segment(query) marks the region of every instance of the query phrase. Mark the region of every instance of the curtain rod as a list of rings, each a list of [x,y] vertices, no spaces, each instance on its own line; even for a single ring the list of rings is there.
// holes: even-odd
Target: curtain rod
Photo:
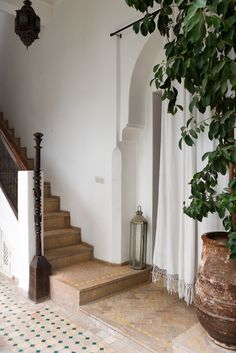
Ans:
[[[112,33],[110,33],[110,35],[111,37],[120,33],[129,28],[135,24],[141,22],[147,15],[146,15],[140,19],[133,22],[127,25],[116,31]],[[157,10],[153,12],[149,14],[148,13],[148,18],[149,17],[157,13],[160,10]]]

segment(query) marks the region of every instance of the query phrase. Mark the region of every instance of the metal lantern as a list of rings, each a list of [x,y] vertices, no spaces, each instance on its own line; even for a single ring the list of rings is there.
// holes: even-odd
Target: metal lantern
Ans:
[[[136,269],[144,269],[146,266],[146,262],[147,240],[147,222],[145,218],[143,217],[143,213],[140,205],[137,209],[136,216],[131,220],[130,229],[130,258],[129,263],[131,268]]]
[[[27,49],[34,41],[35,40],[39,38],[38,35],[40,32],[40,17],[36,15],[35,11],[32,7],[32,2],[29,0],[25,0],[24,3],[23,7],[19,10],[16,11],[15,26],[15,33],[20,36],[21,41],[26,45]]]

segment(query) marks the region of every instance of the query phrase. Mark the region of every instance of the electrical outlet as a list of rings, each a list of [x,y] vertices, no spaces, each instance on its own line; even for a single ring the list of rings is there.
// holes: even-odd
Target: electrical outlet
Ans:
[[[95,183],[104,184],[105,184],[105,180],[104,177],[98,176],[96,176],[95,179]]]

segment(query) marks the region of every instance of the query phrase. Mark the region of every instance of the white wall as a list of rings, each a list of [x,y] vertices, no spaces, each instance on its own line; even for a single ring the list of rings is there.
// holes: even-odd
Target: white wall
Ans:
[[[14,276],[18,281],[18,286],[27,292],[29,283],[29,266],[35,252],[35,243],[34,220],[33,189],[33,172],[23,171],[25,172],[18,172],[18,217],[16,217],[9,204],[1,188],[0,189],[0,229],[5,240],[9,247],[11,254],[11,263],[9,275]]]
[[[18,230],[18,221],[14,213],[9,205],[7,200],[1,188],[0,189],[0,211],[1,209],[0,216],[0,231],[1,229],[3,239],[5,240],[7,244],[11,254],[10,260],[10,264],[8,274],[11,275],[11,274],[16,276],[17,269],[17,265],[14,260],[16,257],[17,247],[14,245],[16,245]]]
[[[32,155],[33,133],[38,130],[44,133],[43,152],[43,167],[46,180],[51,181],[53,193],[61,196],[62,209],[71,211],[73,225],[82,227],[82,239],[95,246],[95,257],[108,261],[119,262],[127,260],[127,243],[130,220],[138,203],[144,206],[145,215],[151,223],[152,213],[152,90],[149,86],[152,66],[155,62],[154,54],[160,48],[160,42],[153,40],[154,49],[148,51],[148,61],[145,65],[145,56],[138,60],[147,39],[134,34],[131,29],[125,32],[122,39],[110,38],[109,33],[136,19],[138,15],[126,6],[125,1],[109,0],[63,0],[55,6],[52,20],[43,30],[40,39],[27,51],[13,32],[13,19],[8,15],[7,46],[4,50],[3,94],[0,98],[0,106]],[[129,117],[131,111],[135,114],[137,103],[141,103],[142,111],[140,118],[141,142],[136,137],[132,144],[125,141],[122,147],[122,132],[131,121]],[[134,174],[139,173],[134,181],[127,171],[131,169],[131,164],[125,171],[122,163],[129,164],[129,156],[134,156]],[[95,184],[95,176],[103,176],[106,184]],[[136,78],[133,74],[138,59],[136,74],[145,67],[145,71]],[[131,87],[132,76],[138,86],[135,92]],[[112,175],[112,171],[119,171],[119,176]],[[137,142],[141,146],[137,151]],[[130,110],[130,95],[132,99]],[[129,199],[129,190],[132,194]]]
[[[3,83],[4,63],[4,57],[5,49],[7,44],[6,43],[8,36],[8,22],[9,20],[8,15],[2,12],[0,12],[0,111],[1,109],[1,104],[3,101]]]

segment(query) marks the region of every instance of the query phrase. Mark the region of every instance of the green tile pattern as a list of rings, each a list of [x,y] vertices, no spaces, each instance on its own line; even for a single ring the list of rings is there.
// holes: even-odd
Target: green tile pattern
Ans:
[[[116,353],[102,338],[91,333],[84,327],[79,327],[71,321],[55,312],[50,307],[50,302],[47,304],[41,304],[35,305],[15,292],[15,288],[13,284],[0,275],[0,337],[9,349],[10,346],[12,352],[33,353],[78,353],[82,352],[93,353],[99,352],[110,353]]]

